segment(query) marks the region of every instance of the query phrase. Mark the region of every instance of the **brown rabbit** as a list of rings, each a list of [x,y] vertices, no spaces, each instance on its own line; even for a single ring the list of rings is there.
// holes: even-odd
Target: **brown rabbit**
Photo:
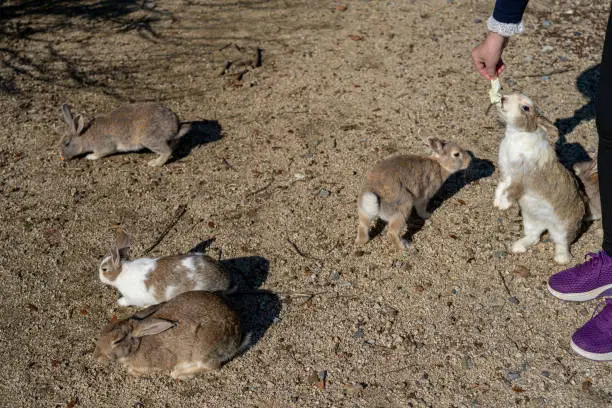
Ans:
[[[62,105],[64,119],[69,127],[69,131],[62,140],[61,155],[61,160],[69,160],[82,154],[92,152],[85,157],[90,160],[95,160],[119,152],[129,152],[141,150],[146,148],[158,154],[158,158],[147,162],[151,166],[161,166],[168,161],[178,140],[190,130],[191,125],[185,124],[181,126],[176,114],[169,109],[154,103],[138,103],[124,106],[110,113],[96,117],[86,125],[81,115],[77,117],[76,124],[67,105]]]
[[[358,200],[359,225],[356,243],[363,244],[369,241],[369,223],[377,217],[388,222],[388,236],[397,249],[403,250],[407,248],[408,242],[399,235],[406,226],[406,221],[411,212],[413,205],[419,217],[428,218],[430,214],[426,210],[429,200],[433,197],[450,175],[469,166],[471,159],[469,153],[454,143],[433,138],[428,141],[432,151],[432,155],[428,157],[413,155],[403,155],[389,158],[380,162],[368,173],[366,181]]]
[[[94,352],[94,357],[99,361],[118,361],[127,367],[128,373],[134,376],[148,375],[157,372],[169,372],[173,378],[189,378],[203,372],[219,369],[224,362],[228,361],[247,346],[251,335],[243,336],[241,330],[238,316],[218,294],[199,291],[190,291],[182,294],[167,302],[152,306],[138,312],[128,319],[110,323],[103,329]]]
[[[601,205],[598,174],[597,163],[597,159],[589,160],[590,161],[576,163],[573,167],[574,172],[580,179],[584,187],[588,205],[587,220],[592,221],[601,219]]]

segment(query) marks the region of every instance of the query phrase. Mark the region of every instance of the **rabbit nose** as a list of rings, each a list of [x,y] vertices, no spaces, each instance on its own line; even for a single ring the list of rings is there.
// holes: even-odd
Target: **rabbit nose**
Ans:
[[[502,107],[504,103],[507,102],[508,98],[506,96],[502,96],[501,99],[501,101]]]

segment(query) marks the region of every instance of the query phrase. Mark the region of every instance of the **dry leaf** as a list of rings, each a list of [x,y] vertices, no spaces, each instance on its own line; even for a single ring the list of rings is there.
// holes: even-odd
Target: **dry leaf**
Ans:
[[[354,41],[359,41],[363,40],[363,37],[358,35],[350,35],[347,37]]]

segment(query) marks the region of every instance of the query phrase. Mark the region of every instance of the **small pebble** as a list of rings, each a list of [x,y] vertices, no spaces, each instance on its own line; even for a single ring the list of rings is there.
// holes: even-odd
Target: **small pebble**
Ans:
[[[498,258],[502,258],[506,256],[507,254],[507,252],[503,250],[499,250],[494,252],[494,256]]]
[[[474,19],[473,22],[477,24],[481,23],[483,21],[480,19]]]
[[[524,57],[524,61],[527,62],[532,62],[534,58],[533,56],[529,55],[528,55]]]
[[[508,299],[509,302],[514,304],[517,305],[520,303],[519,299],[514,296],[513,296]]]
[[[469,369],[473,368],[473,363],[472,359],[469,356],[465,356],[463,359],[463,366],[465,369]]]
[[[544,81],[548,81],[550,78],[549,76],[545,75],[540,78]]]
[[[362,328],[358,328],[358,329],[353,335],[354,338],[362,338],[364,336],[364,332]]]
[[[543,23],[543,24],[545,27],[549,27],[552,26],[553,22],[552,24],[552,21],[548,20],[544,20]]]
[[[349,393],[355,393],[360,391],[364,389],[365,387],[365,385],[361,383],[345,383],[344,386],[344,390]]]
[[[520,373],[516,371],[510,371],[506,373],[506,377],[509,381],[513,381],[521,377]]]
[[[330,191],[326,189],[322,189],[318,192],[318,196],[324,198],[326,198],[330,196]]]
[[[332,271],[331,276],[330,274],[330,279],[334,281],[335,281],[339,280],[340,276],[340,274],[336,271]]]
[[[294,174],[295,179],[298,180],[304,180],[306,177],[306,175],[302,173],[298,173]]]
[[[578,37],[582,35],[582,33],[577,31],[575,33],[574,31],[574,36]]]
[[[451,292],[453,295],[457,295],[458,294],[458,290],[455,288],[454,287],[451,291]]]
[[[513,272],[513,274],[520,277],[525,278],[529,277],[531,275],[529,269],[526,267],[522,265],[519,265]]]
[[[547,378],[550,378],[550,372],[546,370],[542,370],[541,373],[541,375]]]
[[[554,47],[550,45],[546,45],[542,47],[541,50],[542,53],[546,53],[550,52],[554,50]]]
[[[562,56],[558,58],[560,59],[558,60],[563,61],[568,61],[569,59],[568,57]]]

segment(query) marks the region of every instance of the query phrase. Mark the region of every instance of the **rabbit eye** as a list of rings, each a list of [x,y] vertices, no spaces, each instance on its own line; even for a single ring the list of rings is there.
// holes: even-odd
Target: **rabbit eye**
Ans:
[[[522,109],[524,112],[528,112],[530,111],[530,107],[528,105],[524,105],[523,104]]]
[[[461,153],[459,152],[455,152],[451,155],[456,158],[460,157]]]

